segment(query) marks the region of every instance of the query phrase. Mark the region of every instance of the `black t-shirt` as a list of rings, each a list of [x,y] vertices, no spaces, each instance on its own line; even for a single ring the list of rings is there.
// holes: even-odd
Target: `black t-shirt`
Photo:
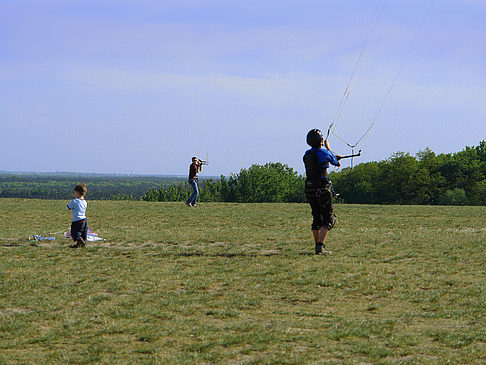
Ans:
[[[189,168],[189,180],[196,180],[198,179],[197,174],[198,170],[198,166],[194,163],[192,163]]]

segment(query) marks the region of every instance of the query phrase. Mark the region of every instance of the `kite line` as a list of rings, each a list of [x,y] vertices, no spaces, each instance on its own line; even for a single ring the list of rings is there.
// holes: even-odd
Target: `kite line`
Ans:
[[[333,120],[328,130],[326,139],[328,139],[331,133],[352,149],[352,155],[354,155],[354,150],[369,134],[382,112],[383,108],[391,93],[402,71],[417,40],[432,9],[435,0],[431,0],[428,7],[416,32],[389,87],[377,112],[371,123],[367,129],[355,143],[348,142],[336,132],[336,125],[341,116],[347,101],[350,95],[352,83],[356,75],[362,60],[364,54],[369,44],[376,27],[389,0],[385,0],[382,6],[375,11],[374,20],[367,34],[365,43],[360,53],[342,97]],[[351,161],[351,167],[353,164],[353,158]]]

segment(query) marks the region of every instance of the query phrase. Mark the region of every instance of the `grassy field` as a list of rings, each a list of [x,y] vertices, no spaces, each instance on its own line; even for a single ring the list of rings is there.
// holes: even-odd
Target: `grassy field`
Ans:
[[[88,216],[90,228],[108,241],[82,249],[69,249],[70,242],[57,233],[56,240],[32,244],[26,238],[31,235],[68,230],[71,213],[65,210],[66,201],[0,199],[0,364],[25,363],[81,364],[85,363],[200,364],[461,364],[486,363],[486,207],[374,206],[336,205],[338,224],[329,235],[328,246],[333,252],[333,256],[314,256],[310,229],[310,210],[306,204],[203,204],[193,210],[180,203],[89,201]]]

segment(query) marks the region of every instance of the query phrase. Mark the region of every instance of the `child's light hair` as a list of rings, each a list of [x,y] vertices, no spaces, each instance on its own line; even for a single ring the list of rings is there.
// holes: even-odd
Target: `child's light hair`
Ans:
[[[82,183],[80,183],[75,186],[74,191],[78,192],[81,196],[82,196],[86,195],[87,191],[87,187],[86,184]]]

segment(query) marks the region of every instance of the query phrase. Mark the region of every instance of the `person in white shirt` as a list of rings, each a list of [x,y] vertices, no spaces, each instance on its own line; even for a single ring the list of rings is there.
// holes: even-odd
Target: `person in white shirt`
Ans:
[[[72,238],[75,243],[70,247],[72,248],[85,247],[87,239],[88,227],[86,215],[87,203],[84,197],[87,192],[87,186],[83,183],[79,183],[81,184],[76,185],[74,189],[75,198],[67,204],[67,209],[72,211],[72,215],[71,234]]]

